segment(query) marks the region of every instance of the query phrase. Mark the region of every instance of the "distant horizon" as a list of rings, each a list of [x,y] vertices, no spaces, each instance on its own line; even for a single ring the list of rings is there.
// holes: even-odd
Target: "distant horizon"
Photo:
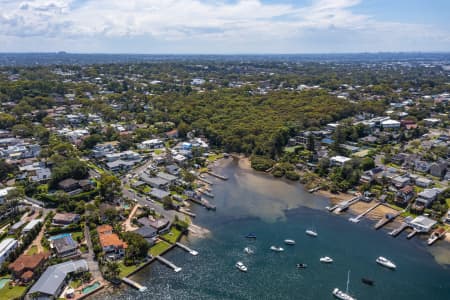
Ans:
[[[151,0],[1,0],[0,5],[0,53],[38,53],[57,52],[59,48],[72,53],[131,54],[205,54],[209,53],[221,55],[264,54],[306,54],[388,52],[450,52],[450,20],[448,16],[450,1],[446,0],[425,1],[421,0],[218,0],[173,0],[169,1]]]
[[[196,56],[251,56],[262,56],[297,55],[357,55],[366,54],[370,55],[379,54],[450,54],[450,50],[422,51],[388,51],[366,52],[296,52],[289,53],[277,52],[259,53],[255,52],[241,53],[210,53],[192,52],[176,53],[166,52],[168,53],[158,52],[153,53],[147,52],[72,52],[62,50],[58,51],[45,51],[41,52],[27,51],[0,51],[0,55],[9,54],[59,54],[92,55],[160,55],[175,56],[179,55]]]

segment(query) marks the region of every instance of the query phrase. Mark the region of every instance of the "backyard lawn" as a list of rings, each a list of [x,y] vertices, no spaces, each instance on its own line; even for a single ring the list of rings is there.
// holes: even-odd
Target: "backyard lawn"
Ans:
[[[180,235],[182,234],[181,231],[176,228],[177,227],[172,226],[170,232],[166,233],[167,234],[162,235],[162,238],[172,244],[176,243],[177,242]]]
[[[0,290],[0,300],[7,300],[18,299],[23,295],[27,288],[26,286],[21,286],[9,287],[9,284],[5,284],[5,286],[1,289]]]
[[[171,246],[170,244],[164,241],[159,241],[159,242],[150,248],[149,252],[153,257],[156,256],[160,255],[162,253],[166,250]]]

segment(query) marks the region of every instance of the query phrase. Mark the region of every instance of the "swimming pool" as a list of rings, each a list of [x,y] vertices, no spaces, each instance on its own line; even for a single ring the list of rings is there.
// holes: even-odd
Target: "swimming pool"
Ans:
[[[72,234],[69,233],[64,233],[56,235],[50,237],[49,240],[54,240],[69,236]]]
[[[87,294],[98,288],[100,285],[99,281],[94,283],[82,289],[82,293],[85,294]]]
[[[4,278],[0,279],[0,289],[2,289],[6,284],[7,283],[10,281],[10,278]]]

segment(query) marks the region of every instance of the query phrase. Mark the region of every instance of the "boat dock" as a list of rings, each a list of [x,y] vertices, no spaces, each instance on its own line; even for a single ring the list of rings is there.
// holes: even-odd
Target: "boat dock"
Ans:
[[[390,232],[388,234],[394,237],[398,236],[402,231],[409,227],[410,226],[406,223],[402,222],[402,224],[397,228],[396,228]]]
[[[212,205],[207,199],[201,198],[202,199],[194,198],[189,198],[187,199],[195,203],[205,207],[206,209],[211,210],[216,210],[216,206]]]
[[[353,218],[349,218],[349,222],[350,221],[354,223],[358,223],[363,217],[376,208],[380,205],[382,204],[378,202],[373,206],[369,208],[365,211],[359,215]]]
[[[399,227],[394,229],[390,232],[388,234],[394,237],[398,236],[402,231],[409,227],[410,227],[409,222],[412,221],[412,217],[408,216],[408,218],[407,216]]]
[[[195,219],[196,215],[196,214],[186,210],[187,209],[180,208],[179,212],[180,211],[182,213],[191,217],[194,217]]]
[[[318,186],[314,188],[308,190],[309,193],[313,193],[320,190],[322,187],[323,186]]]
[[[374,225],[374,227],[377,231],[379,229],[388,223],[392,221],[402,213],[400,212],[398,212],[394,214],[387,214]]]
[[[128,278],[124,277],[123,279],[122,277],[122,281],[135,288],[141,292],[145,291],[146,289],[147,291],[147,287],[143,286],[136,282]]]
[[[206,173],[214,177],[218,178],[222,180],[228,180],[228,177],[221,175],[218,174],[211,171],[209,171]]]
[[[348,200],[343,201],[337,205],[338,206],[334,209],[333,210],[337,213],[338,213],[342,212],[346,210],[353,204],[359,201],[360,200],[360,196],[356,196]]]
[[[413,231],[407,235],[407,239],[410,239],[415,236],[418,232],[417,230],[413,229]]]
[[[213,194],[208,191],[204,189],[198,189],[198,193],[199,192],[202,194],[211,198],[214,198],[214,194]]]
[[[178,242],[177,241],[176,245],[186,251],[190,253],[191,255],[196,256],[199,254],[198,252],[192,249],[185,245]]]
[[[212,184],[214,183],[204,178],[199,176],[197,179],[198,179],[198,180],[210,185],[214,185]]]
[[[157,256],[154,258],[171,268],[176,272],[179,272],[183,269],[182,268],[177,266],[168,260],[160,256]]]

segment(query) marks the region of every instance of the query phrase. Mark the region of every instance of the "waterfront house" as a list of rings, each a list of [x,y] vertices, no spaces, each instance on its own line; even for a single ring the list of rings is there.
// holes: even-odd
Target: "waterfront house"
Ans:
[[[414,190],[414,189],[411,185],[407,185],[396,192],[395,203],[398,205],[403,207],[407,205],[415,195]]]
[[[36,270],[42,267],[49,256],[49,252],[44,252],[31,255],[23,254],[17,258],[14,262],[9,264],[8,267],[13,276],[13,278],[18,279],[24,283],[29,282],[32,278],[33,280]]]
[[[0,242],[0,264],[1,264],[7,259],[11,252],[12,252],[16,249],[18,245],[18,241],[16,239],[10,238],[6,238]]]
[[[54,217],[53,218],[53,223],[54,225],[65,226],[73,223],[77,223],[80,219],[80,215],[79,214],[69,213],[56,213]]]
[[[436,221],[424,216],[419,216],[410,222],[409,223],[413,228],[414,229],[419,232],[423,232],[425,233],[430,231],[433,226],[437,223]]]
[[[118,235],[112,232],[112,227],[109,225],[105,224],[97,227],[98,237],[99,235],[99,241],[102,247],[102,250],[106,253],[111,253],[111,252],[121,256],[125,254],[125,250],[128,246],[127,243],[123,242],[119,237]]]
[[[56,299],[62,292],[63,288],[66,284],[66,277],[70,274],[76,272],[81,272],[89,270],[87,261],[83,259],[74,261],[72,260],[62,263],[50,266],[46,270],[28,292],[27,294],[28,298],[41,299]]]
[[[140,228],[134,231],[132,231],[136,233],[143,237],[150,245],[154,245],[156,241],[156,236],[157,238],[158,233],[157,229],[147,225],[147,226],[140,227]]]
[[[51,243],[52,248],[54,249],[57,256],[61,258],[77,255],[78,253],[78,246],[77,242],[73,240],[71,235],[69,234],[70,235],[65,235],[58,238],[52,240]]]

